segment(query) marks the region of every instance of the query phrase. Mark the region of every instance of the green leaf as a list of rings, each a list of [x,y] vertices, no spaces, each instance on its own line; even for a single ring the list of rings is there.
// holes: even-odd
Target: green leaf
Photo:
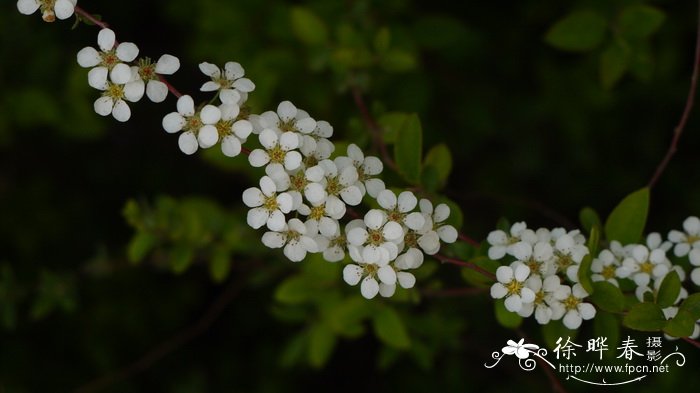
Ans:
[[[503,327],[514,329],[520,326],[523,320],[523,318],[516,313],[509,311],[505,308],[504,301],[503,299],[499,299],[494,302],[494,308],[496,319]]]
[[[686,337],[690,336],[693,332],[695,328],[697,319],[693,318],[693,316],[688,312],[684,310],[679,310],[675,317],[668,321],[666,325],[663,329],[664,332],[672,336],[677,337]]]
[[[422,184],[429,190],[436,191],[444,187],[451,172],[453,163],[451,154],[449,148],[444,144],[438,144],[430,149],[426,155],[423,163],[422,174]]]
[[[571,13],[554,24],[546,34],[545,41],[553,47],[563,50],[579,52],[592,50],[599,46],[605,36],[607,25],[607,21],[598,14],[591,11],[577,11]]]
[[[362,298],[355,296],[346,299],[330,310],[327,319],[328,324],[336,334],[346,337],[356,337],[360,335],[364,332],[364,328],[361,322],[371,313],[370,304]]]
[[[139,231],[133,236],[128,245],[127,250],[127,256],[130,262],[135,263],[135,264],[141,262],[155,246],[157,241],[156,237],[150,233],[143,231]]]
[[[696,293],[691,295],[683,301],[679,308],[679,311],[686,311],[691,315],[694,320],[700,320],[700,293]]]
[[[545,344],[550,348],[556,348],[556,342],[560,337],[565,339],[566,337],[570,337],[573,342],[578,334],[578,330],[570,330],[564,326],[561,320],[557,320],[555,321],[551,321],[547,324],[542,326],[542,334]]]
[[[391,43],[391,31],[386,27],[384,27],[379,30],[375,36],[374,41],[374,45],[375,51],[381,54],[386,52],[389,48]]]
[[[607,339],[606,343],[609,348],[616,348],[620,341],[620,324],[617,317],[614,315],[603,311],[599,311],[593,320],[593,336],[598,337],[606,337]],[[611,357],[615,355],[614,351],[605,351],[603,356],[607,355]]]
[[[641,238],[646,222],[649,205],[649,188],[643,188],[632,193],[624,198],[614,209],[606,221],[605,226],[605,233],[608,241],[617,240],[623,245],[635,243]]]
[[[309,351],[308,353],[310,365],[315,368],[320,368],[325,365],[328,359],[332,353],[336,342],[336,338],[331,329],[323,323],[316,323],[311,329],[309,333]]]
[[[422,147],[422,129],[420,120],[416,114],[411,114],[406,119],[403,125],[399,130],[394,147],[394,156],[396,164],[400,173],[407,182],[415,185],[419,183],[421,171]]]
[[[489,287],[495,281],[491,278],[487,277],[483,274],[472,269],[466,268],[461,269],[462,276],[466,282],[473,286],[482,287]],[[501,264],[497,261],[492,260],[485,256],[482,256],[469,260],[478,266],[495,274],[495,272]]]
[[[170,266],[173,272],[180,274],[184,272],[192,263],[194,259],[194,250],[190,246],[184,245],[177,245],[170,251]]]
[[[382,129],[382,135],[383,139],[386,144],[394,144],[396,141],[400,131],[408,121],[410,114],[399,112],[390,112],[384,114],[379,117],[378,122]]]
[[[229,274],[231,269],[230,256],[226,249],[217,249],[214,253],[209,263],[209,267],[210,275],[213,280],[218,283],[223,282],[227,278]]]
[[[298,6],[292,8],[290,13],[292,32],[301,42],[309,46],[317,46],[325,44],[328,42],[328,30],[324,21],[309,9],[305,7]]]
[[[681,290],[681,281],[676,271],[673,270],[665,276],[658,290],[656,302],[660,307],[664,308],[672,306],[677,300]]]
[[[578,273],[578,277],[579,281],[582,286],[588,293],[592,295],[595,290],[593,283],[591,279],[591,274],[592,256],[593,255],[589,254],[584,257],[579,267]]]
[[[382,55],[380,59],[380,65],[385,71],[401,73],[409,71],[415,68],[417,64],[417,62],[414,54],[405,50],[391,49]]]
[[[616,286],[606,281],[593,282],[593,294],[591,295],[591,299],[597,306],[606,311],[615,313],[620,312],[624,309],[624,296],[621,290]]]
[[[631,52],[629,48],[618,42],[612,42],[601,55],[600,60],[600,78],[602,86],[606,89],[611,89],[624,75],[627,71],[631,60]]]
[[[373,317],[373,326],[375,335],[386,345],[399,349],[405,349],[410,347],[410,339],[404,324],[397,312],[392,308],[385,306],[379,306]]]
[[[312,287],[304,275],[296,275],[288,278],[279,285],[276,290],[274,296],[277,301],[288,304],[299,304],[304,302],[315,294]]]
[[[666,17],[665,13],[657,8],[646,5],[634,5],[625,8],[620,15],[617,21],[617,28],[621,36],[631,39],[642,39],[647,38],[659,29]]]
[[[601,220],[597,212],[593,208],[589,207],[584,207],[579,214],[579,220],[583,228],[586,232],[590,233],[594,227],[602,228]]]
[[[627,327],[635,330],[644,331],[660,331],[666,324],[666,319],[660,306],[654,303],[648,302],[643,302],[635,305],[630,309],[623,319],[623,324]]]

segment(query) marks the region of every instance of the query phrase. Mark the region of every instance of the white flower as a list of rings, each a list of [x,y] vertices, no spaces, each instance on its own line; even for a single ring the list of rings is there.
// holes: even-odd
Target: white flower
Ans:
[[[529,267],[532,275],[548,276],[555,273],[555,268],[552,262],[554,253],[553,248],[549,242],[538,241],[534,245],[528,242],[521,241],[512,245],[512,253],[515,258]]]
[[[221,114],[221,119],[215,125],[218,133],[217,137],[221,137],[221,149],[223,154],[229,157],[234,157],[240,154],[243,144],[251,133],[253,128],[251,123],[245,119],[237,119],[240,111],[238,105],[230,104],[223,104],[219,107]]]
[[[261,167],[269,163],[276,163],[284,165],[284,168],[291,171],[300,167],[303,158],[299,152],[294,150],[299,146],[299,138],[297,133],[293,132],[286,132],[279,134],[275,131],[271,129],[264,129],[259,136],[259,140],[264,149],[256,149],[252,151],[248,158],[251,165],[255,167]]]
[[[416,280],[415,276],[411,273],[403,271],[401,271],[398,267],[394,265],[394,269],[396,273],[396,282],[393,284],[388,284],[384,282],[380,281],[379,286],[379,294],[383,297],[387,298],[393,296],[396,290],[397,284],[405,289],[409,289],[414,287]]]
[[[700,249],[695,249],[695,248],[689,252],[689,257],[690,263],[694,266],[698,266],[692,270],[690,276],[691,280],[695,285],[700,286]]]
[[[88,72],[88,81],[90,86],[97,89],[104,90],[109,78],[112,83],[119,85],[127,84],[132,78],[132,72],[131,67],[127,64],[133,61],[138,56],[139,50],[135,44],[128,42],[121,43],[114,49],[116,41],[115,33],[110,29],[104,28],[98,34],[98,42],[101,52],[91,47],[86,47],[79,51],[77,55],[77,60],[80,66],[87,68],[95,67]]]
[[[530,274],[530,270],[526,265],[516,262],[510,266],[500,266],[496,272],[496,277],[498,281],[492,285],[490,290],[491,296],[495,299],[500,299],[505,297],[505,306],[508,311],[515,312],[519,312],[525,303],[532,303],[535,299],[535,292],[531,289],[525,286],[525,282]]]
[[[615,286],[619,286],[616,278],[617,276],[617,271],[620,267],[621,263],[611,251],[607,249],[605,249],[600,252],[598,257],[594,259],[591,264],[591,272],[593,273],[591,276],[592,281],[607,281]]]
[[[324,170],[324,177],[320,182],[323,186],[327,195],[326,200],[326,208],[330,216],[334,217],[342,212],[344,215],[345,205],[356,206],[362,201],[362,195],[358,187],[355,185],[357,180],[357,170],[353,167],[347,167],[340,171],[332,160],[323,160],[318,164]]]
[[[319,249],[323,249],[323,256],[326,261],[335,262],[342,260],[345,256],[345,251],[348,245],[347,240],[347,233],[355,227],[364,227],[364,221],[360,219],[356,219],[351,221],[346,225],[342,234],[339,228],[337,229],[335,234],[327,238],[322,235],[316,237],[316,241],[319,245]],[[324,238],[327,239],[327,244],[322,244]]]
[[[206,148],[213,146],[218,140],[219,133],[215,125],[221,118],[221,111],[218,107],[211,105],[205,105],[199,112],[195,112],[194,101],[189,95],[182,95],[177,102],[177,112],[172,112],[168,114],[163,118],[162,125],[166,132],[173,133],[184,131],[180,136],[178,142],[180,148],[183,153],[190,155],[196,152],[199,147]]]
[[[402,270],[415,269],[419,267],[423,264],[424,260],[424,254],[418,249],[414,247],[410,247],[403,253],[399,255],[394,262],[394,266],[398,269]]]
[[[571,234],[567,233],[557,237],[554,246],[554,263],[558,271],[566,274],[570,281],[574,282],[578,282],[578,271],[579,265],[584,257],[588,254],[589,250],[580,240],[576,240]]]
[[[43,20],[47,22],[53,22],[57,18],[63,20],[70,18],[74,13],[77,0],[17,0],[17,7],[19,12],[26,15],[30,15],[34,13],[38,10],[41,10]]]
[[[146,84],[146,94],[151,101],[157,103],[163,102],[167,96],[168,92],[168,87],[161,79],[158,75],[171,75],[178,71],[180,63],[178,58],[164,53],[155,64],[148,58],[139,60],[138,68],[139,76]]]
[[[126,84],[118,84],[111,82],[105,82],[105,85],[99,90],[103,90],[102,96],[94,102],[94,109],[96,113],[102,116],[106,116],[110,114],[117,120],[121,122],[126,122],[131,117],[131,111],[126,101],[135,102],[139,101],[142,97],[144,93],[144,82],[138,78],[135,66],[130,70],[132,73],[132,79]]]
[[[338,232],[339,225],[337,220],[329,216],[324,202],[310,206],[303,204],[297,209],[299,213],[307,217],[306,225],[311,233],[315,234],[319,233],[327,237],[331,237]]]
[[[403,235],[403,229],[400,224],[392,221],[388,221],[386,213],[381,210],[376,209],[372,209],[364,216],[364,226],[359,226],[348,231],[347,239],[351,246],[354,246],[361,251],[362,259],[368,263],[387,263],[398,256],[398,247],[396,243],[400,242]]]
[[[272,129],[281,132],[295,132],[303,135],[308,136],[317,128],[317,122],[312,118],[305,111],[297,109],[296,106],[289,101],[283,101],[278,106],[277,111],[268,111],[261,114],[257,120],[258,125],[262,130],[267,129]],[[311,137],[302,139],[303,144],[307,143],[312,143],[315,149],[316,141]]]
[[[533,302],[524,304],[518,314],[523,317],[529,317],[534,313],[538,323],[543,325],[548,323],[552,320],[558,320],[564,315],[565,309],[561,303],[556,299],[554,295],[561,285],[559,276],[554,275],[550,275],[543,280],[539,275],[532,275],[525,281],[525,286],[531,289],[535,294],[535,298]]]
[[[352,286],[357,285],[362,279],[361,290],[362,296],[368,299],[372,299],[379,293],[380,287],[377,277],[383,283],[387,285],[395,285],[397,278],[396,271],[386,262],[376,262],[372,263],[364,260],[358,250],[354,248],[350,248],[350,253],[351,259],[357,264],[350,264],[345,266],[343,272],[343,278],[345,282]]]
[[[347,156],[341,156],[336,159],[339,171],[351,165],[357,168],[358,178],[356,185],[360,190],[363,196],[367,193],[373,198],[377,198],[380,192],[386,188],[385,184],[381,179],[373,177],[380,174],[383,170],[383,162],[376,157],[372,156],[365,157],[361,149],[356,144],[350,144],[347,149]]]
[[[303,137],[304,141],[300,149],[301,153],[305,156],[304,162],[307,167],[311,167],[317,165],[321,160],[328,159],[335,150],[335,146],[329,139],[333,134],[333,127],[326,121],[316,121],[316,127],[310,134]],[[311,138],[313,142],[309,141],[308,138]]]
[[[279,164],[272,163],[266,167],[266,173],[273,178],[279,189],[288,189],[294,200],[294,210],[298,209],[302,204],[303,201],[302,194],[312,205],[317,206],[325,203],[327,195],[325,188],[322,182],[325,174],[324,169],[319,165],[306,169],[303,166],[295,170],[288,172]],[[336,219],[340,219],[345,213],[345,209],[327,215]]]
[[[657,232],[654,232],[647,235],[646,242],[647,247],[651,250],[655,249],[660,248],[667,252],[673,247],[673,243],[669,241],[663,241],[661,234]]]
[[[560,286],[553,295],[561,304],[564,308],[565,312],[563,319],[563,324],[569,329],[576,329],[581,326],[582,320],[592,319],[596,313],[596,309],[589,303],[584,303],[583,299],[589,295],[578,282],[571,287],[564,285]]]
[[[210,63],[204,62],[199,65],[201,71],[212,79],[211,81],[204,83],[200,90],[206,92],[219,90],[222,103],[239,105],[246,101],[247,93],[254,91],[255,87],[254,83],[248,78],[244,78],[245,72],[242,66],[236,62],[227,62],[224,67],[223,76],[220,67]]]
[[[377,201],[381,207],[385,209],[388,217],[388,220],[403,224],[410,229],[415,230],[421,229],[425,223],[425,218],[420,212],[411,212],[416,206],[418,202],[414,194],[409,191],[404,191],[399,194],[398,198],[393,191],[386,189],[378,193]]]
[[[512,225],[510,231],[510,235],[501,230],[491,231],[487,237],[487,241],[491,246],[488,251],[489,258],[493,260],[498,260],[504,257],[507,253],[512,255],[512,251],[511,246],[516,243],[522,240],[533,244],[538,241],[537,236],[534,231],[528,229],[525,222],[519,222]]]
[[[445,204],[439,204],[433,209],[432,203],[427,199],[421,199],[419,205],[425,222],[423,227],[418,231],[419,236],[417,243],[426,254],[433,255],[440,251],[440,241],[447,243],[454,243],[458,237],[458,232],[453,226],[443,223],[449,218],[450,212],[449,206]]]
[[[273,231],[267,232],[263,235],[262,240],[263,244],[271,248],[279,248],[284,247],[284,255],[293,262],[301,261],[305,258],[307,253],[312,253],[317,251],[317,245],[313,238],[308,236],[308,228],[299,219],[293,218],[279,231]]]
[[[632,255],[622,262],[622,267],[617,270],[618,276],[622,278],[631,278],[639,286],[647,286],[652,278],[655,280],[661,279],[669,272],[670,264],[667,260],[663,249],[655,249],[650,251],[646,246],[640,245],[636,245],[632,250]]]
[[[281,193],[277,194],[274,182],[267,176],[263,176],[260,180],[260,188],[252,187],[244,191],[243,196],[243,201],[247,206],[253,208],[248,212],[247,219],[247,223],[256,230],[266,224],[271,231],[279,231],[283,230],[285,223],[285,214],[290,212],[292,204],[292,197],[287,193]]]
[[[690,251],[692,247],[700,247],[700,218],[693,216],[686,219],[683,223],[684,232],[676,230],[671,230],[668,235],[668,239],[675,244],[674,253],[678,258],[687,255]]]

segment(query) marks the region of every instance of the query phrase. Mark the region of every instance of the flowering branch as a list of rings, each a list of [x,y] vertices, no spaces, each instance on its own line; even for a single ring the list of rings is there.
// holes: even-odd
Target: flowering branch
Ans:
[[[649,182],[648,186],[652,188],[657,182],[677,150],[679,140],[685,128],[691,112],[693,108],[694,100],[696,93],[698,77],[700,70],[700,14],[696,38],[696,46],[691,81],[685,107],[678,124],[675,128],[671,143],[665,155],[659,164],[654,174]],[[700,12],[700,2],[699,4],[699,14]]]
[[[496,279],[496,275],[470,261],[465,261],[458,259],[447,257],[440,254],[436,254],[435,257],[443,263],[447,263],[468,268],[478,272],[487,277],[494,280]]]

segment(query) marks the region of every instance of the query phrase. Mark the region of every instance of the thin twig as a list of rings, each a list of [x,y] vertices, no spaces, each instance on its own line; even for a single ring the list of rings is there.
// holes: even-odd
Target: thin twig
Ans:
[[[480,245],[481,244],[477,241],[466,235],[462,233],[458,233],[458,238],[463,241],[475,247],[479,247]]]
[[[443,263],[448,263],[453,264],[459,266],[466,267],[475,271],[476,271],[489,278],[494,280],[496,279],[496,275],[483,268],[470,261],[465,261],[458,259],[447,257],[437,253],[434,257],[441,261]]]
[[[148,369],[164,357],[196,338],[209,329],[213,323],[217,321],[225,309],[238,294],[246,277],[242,275],[231,281],[227,287],[209,307],[199,320],[179,332],[147,352],[137,360],[115,371],[106,374],[86,383],[75,390],[76,393],[96,392],[120,381],[127,379]]]
[[[694,100],[696,93],[697,83],[700,65],[700,3],[697,11],[699,12],[695,53],[692,76],[688,94],[684,110],[678,124],[674,130],[674,134],[670,145],[664,157],[658,166],[653,176],[649,182],[648,187],[652,188],[657,182],[667,166],[677,149],[680,137],[685,128],[693,107]]]
[[[398,173],[398,168],[388,152],[386,145],[383,140],[381,133],[382,129],[370,113],[365,103],[360,90],[356,85],[351,88],[352,95],[355,103],[360,112],[364,122],[371,132],[374,146],[380,153],[385,164]]]
[[[700,349],[700,342],[696,340],[692,339],[688,337],[683,337],[683,340],[691,344]]]

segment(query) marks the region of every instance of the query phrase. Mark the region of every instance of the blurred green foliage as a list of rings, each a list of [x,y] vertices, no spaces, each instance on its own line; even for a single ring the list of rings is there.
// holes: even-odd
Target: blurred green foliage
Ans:
[[[613,344],[621,340],[619,309],[634,308],[624,319],[625,326],[683,332],[699,316],[697,295],[690,296],[672,322],[659,319],[660,307],[679,290],[672,278],[656,298],[634,306],[619,290],[596,283],[598,316],[580,332],[570,332],[559,322],[541,329],[531,320],[522,320],[488,297],[488,281],[471,271],[428,260],[417,273],[417,290],[399,290],[392,299],[367,301],[341,280],[342,265],[326,263],[314,255],[296,265],[260,245],[260,234],[247,228],[240,194],[261,175],[241,159],[227,160],[216,149],[188,158],[178,152],[176,139],[160,130],[160,118],[175,106],[172,98],[159,106],[145,102],[132,106],[133,119],[125,125],[98,117],[91,109],[97,94],[87,86],[85,71],[75,63],[75,52],[95,43],[96,29],[82,25],[72,32],[70,22],[49,24],[18,14],[10,1],[0,19],[0,235],[0,392],[68,391],[130,363],[198,321],[232,284],[242,289],[202,334],[127,378],[110,383],[103,391],[241,391],[272,392],[335,388],[339,391],[497,391],[549,389],[545,374],[522,372],[513,365],[486,371],[482,364],[520,329],[551,348],[560,336],[606,335]],[[384,178],[391,187],[420,187],[422,195],[451,203],[454,225],[479,240],[495,227],[509,227],[504,217],[538,226],[575,226],[578,212],[586,232],[601,234],[603,216],[606,237],[638,238],[644,228],[663,231],[678,227],[687,215],[699,213],[700,185],[696,148],[700,143],[697,120],[691,119],[677,155],[649,198],[622,197],[645,185],[664,152],[685,99],[692,62],[696,7],[692,2],[620,0],[522,1],[511,4],[469,1],[356,0],[352,1],[159,0],[150,2],[91,2],[82,6],[105,17],[123,41],[135,41],[150,58],[167,52],[179,56],[184,67],[170,80],[182,91],[200,97],[198,62],[240,61],[258,87],[248,101],[255,113],[271,109],[284,98],[335,126],[338,151],[351,142],[371,150],[373,140],[352,98],[353,89],[363,95],[400,170]],[[683,347],[689,366],[630,387],[639,392],[678,389],[700,382],[693,370],[700,358],[688,345]],[[499,264],[482,257],[485,250],[459,244],[446,251],[492,272]],[[466,285],[477,289],[462,297],[443,296]],[[585,391],[587,386],[565,383],[570,391]],[[636,214],[648,210],[648,221]]]

